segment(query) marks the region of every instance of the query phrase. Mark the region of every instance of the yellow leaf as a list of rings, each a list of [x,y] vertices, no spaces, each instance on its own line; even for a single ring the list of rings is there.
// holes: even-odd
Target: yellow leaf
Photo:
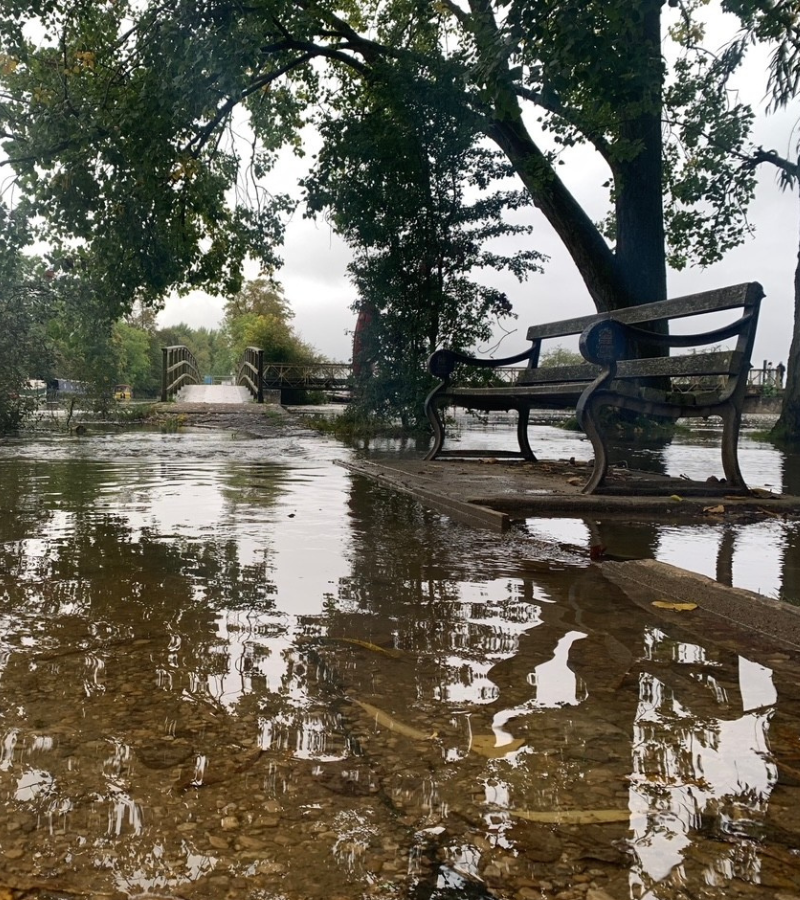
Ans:
[[[720,504],[721,505],[704,507],[703,512],[707,514],[711,514],[713,515],[725,513],[725,509],[724,505]]]
[[[698,608],[697,604],[689,602],[677,602],[661,600],[652,601],[652,606],[662,609],[666,609],[678,611],[690,611]]]
[[[683,498],[676,494],[674,494],[669,497],[670,500],[677,502],[683,502]]]
[[[17,59],[5,53],[0,53],[0,71],[4,75],[12,74],[17,68],[19,63]]]
[[[470,746],[471,750],[480,755],[490,759],[503,757],[524,745],[525,741],[522,739],[515,739],[500,746],[496,746],[496,737],[493,735],[473,735]]]
[[[427,741],[435,739],[436,733],[428,734],[424,733],[410,726],[403,724],[378,708],[368,703],[353,698],[353,702],[365,710],[368,714],[374,718],[376,723],[381,726],[411,739],[421,741]]]
[[[510,815],[532,822],[546,824],[564,824],[568,825],[597,824],[616,822],[628,822],[630,818],[630,811],[626,809],[593,809],[585,810],[573,809],[568,810],[531,811],[523,810],[510,810]]]

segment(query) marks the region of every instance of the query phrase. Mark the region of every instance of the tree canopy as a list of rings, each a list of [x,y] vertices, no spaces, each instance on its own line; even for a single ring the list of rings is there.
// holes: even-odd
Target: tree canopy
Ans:
[[[495,143],[566,246],[600,310],[658,298],[666,292],[666,263],[711,262],[741,238],[742,214],[753,188],[753,174],[734,163],[731,153],[745,138],[751,118],[723,92],[732,63],[699,51],[703,32],[695,17],[700,0],[685,0],[674,10],[657,0],[436,0],[362,1],[260,0],[244,5],[225,0],[179,0],[171,4],[125,0],[100,5],[79,0],[8,0],[0,12],[0,131],[17,192],[5,198],[28,223],[46,225],[57,265],[80,270],[111,307],[126,308],[136,299],[155,303],[167,290],[200,287],[232,293],[241,286],[241,262],[249,254],[273,267],[287,197],[266,192],[264,179],[281,146],[292,145],[301,153],[300,126],[310,120],[322,125],[340,114],[352,78],[366,90],[379,84],[408,95],[444,94],[466,126]],[[565,151],[579,142],[592,147],[607,165],[610,217],[603,227],[594,222],[558,175]],[[674,46],[671,72],[661,42],[668,35]]]
[[[512,314],[508,296],[485,282],[491,272],[507,269],[521,280],[541,268],[542,256],[530,248],[501,252],[504,237],[527,242],[531,227],[512,223],[515,212],[531,203],[527,193],[516,189],[510,167],[499,152],[479,142],[474,131],[459,119],[460,109],[447,95],[426,91],[426,82],[419,82],[416,90],[398,90],[396,85],[373,84],[368,91],[353,83],[347,84],[348,96],[339,115],[322,123],[323,147],[314,173],[304,182],[310,213],[324,212],[355,253],[348,270],[358,294],[354,307],[361,313],[354,354],[356,393],[350,408],[365,416],[399,417],[407,427],[420,424],[424,398],[432,385],[425,366],[428,356],[442,343],[466,350],[490,338],[494,323]]]
[[[291,323],[294,314],[280,284],[272,279],[260,278],[249,282],[226,303],[223,332],[228,348],[229,370],[233,370],[235,363],[240,359],[246,347],[253,346],[263,349],[265,362],[282,363],[306,363],[318,358],[318,354],[297,335]]]

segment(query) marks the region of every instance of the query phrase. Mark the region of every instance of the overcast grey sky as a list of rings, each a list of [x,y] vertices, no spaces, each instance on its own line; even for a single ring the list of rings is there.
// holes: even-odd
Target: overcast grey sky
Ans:
[[[761,281],[766,293],[757,338],[754,362],[786,360],[792,330],[794,273],[800,234],[800,203],[796,194],[780,192],[772,169],[763,168],[751,216],[753,235],[718,264],[705,269],[695,268],[669,273],[669,293],[674,296],[751,280]],[[355,296],[345,271],[350,251],[325,223],[303,219],[299,210],[288,227],[283,256],[285,264],[279,275],[296,316],[294,324],[301,336],[321,353],[334,360],[349,360],[354,316],[350,308]],[[544,272],[519,285],[512,277],[495,276],[491,281],[507,291],[519,318],[506,326],[517,331],[503,340],[502,350],[494,355],[509,355],[523,349],[526,325],[595,311],[593,304],[569,256],[543,216],[532,210],[530,216],[536,227],[530,242],[551,257]],[[192,326],[216,327],[221,320],[224,299],[198,294],[169,300],[158,321],[163,325],[185,322]],[[579,197],[589,197],[588,204],[598,220],[602,216],[602,198],[593,186],[601,182],[590,158],[576,163],[565,178]],[[773,142],[764,137],[763,145],[785,151],[793,120],[788,112],[769,122]],[[258,277],[255,266],[248,277]]]
[[[787,358],[793,323],[793,281],[800,234],[800,201],[797,194],[780,192],[773,169],[761,167],[757,194],[749,215],[754,233],[720,263],[706,269],[694,268],[669,274],[669,291],[672,297],[750,280],[761,281],[766,293],[755,348],[754,365],[765,359],[776,363]],[[283,256],[285,263],[279,275],[296,316],[294,324],[301,337],[326,356],[335,360],[349,360],[354,316],[350,308],[355,296],[345,272],[350,252],[326,224],[304,219],[300,209],[288,226]],[[507,326],[516,332],[505,338],[496,356],[512,355],[525,347],[524,335],[528,324],[594,312],[594,307],[573,263],[543,216],[532,209],[529,214],[536,230],[528,240],[538,250],[551,256],[545,272],[520,285],[511,277],[492,276],[491,282],[507,291],[519,318]],[[599,159],[588,150],[576,150],[559,172],[595,221],[606,214],[606,193],[597,187],[607,179],[607,171]],[[194,327],[216,327],[222,318],[223,299],[198,294],[169,300],[158,321],[164,325],[185,322]],[[754,135],[755,142],[789,157],[795,152],[798,107],[758,119]],[[737,85],[744,98],[757,105],[764,92],[764,55],[751,61]],[[285,190],[287,184],[301,175],[305,166],[293,159],[286,159],[272,179]],[[246,275],[257,277],[256,267]]]

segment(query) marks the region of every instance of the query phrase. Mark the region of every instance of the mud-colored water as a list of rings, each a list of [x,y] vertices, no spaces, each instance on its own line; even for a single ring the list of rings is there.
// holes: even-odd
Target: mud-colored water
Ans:
[[[632,605],[587,559],[585,522],[528,523],[502,537],[469,530],[333,465],[346,451],[331,441],[298,433],[271,440],[248,440],[208,431],[165,435],[143,432],[0,443],[0,898],[144,897],[356,900],[363,897],[598,900],[640,898],[800,897],[800,694],[797,662],[784,652],[756,652],[733,633],[722,647],[694,634],[690,619],[669,621]],[[651,530],[640,544],[660,551],[724,540],[724,522],[694,533]],[[750,554],[748,532],[737,529],[731,559]]]

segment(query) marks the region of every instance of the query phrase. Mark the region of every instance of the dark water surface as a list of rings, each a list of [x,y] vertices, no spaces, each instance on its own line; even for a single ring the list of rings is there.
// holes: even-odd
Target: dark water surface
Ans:
[[[720,565],[744,583],[761,567],[764,593],[791,594],[793,526],[773,521],[729,530],[723,521],[687,529],[567,520],[529,521],[502,538],[455,524],[332,464],[348,452],[319,436],[248,440],[205,430],[166,435],[143,432],[0,443],[0,898],[146,897],[356,900],[361,897],[598,900],[640,898],[800,898],[800,668],[788,653],[755,651],[741,635],[715,645],[692,630],[690,618],[670,620],[634,606],[587,561],[586,544],[599,526],[606,540],[685,564]],[[774,451],[746,444],[742,468],[760,467],[754,483],[781,482],[784,462]],[[552,456],[575,455],[555,430]],[[696,465],[703,452],[670,448]]]

